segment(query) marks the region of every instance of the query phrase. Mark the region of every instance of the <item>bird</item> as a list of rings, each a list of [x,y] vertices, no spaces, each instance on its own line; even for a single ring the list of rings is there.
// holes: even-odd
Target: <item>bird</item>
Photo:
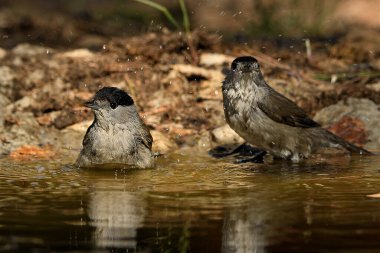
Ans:
[[[154,167],[154,156],[152,152],[152,147],[153,139],[148,128],[144,123],[137,110],[134,101],[128,93],[116,87],[104,87],[96,92],[95,96],[89,101],[85,103],[86,107],[91,108],[94,114],[94,120],[87,130],[82,143],[83,147],[80,152],[75,164],[79,167],[91,167],[109,164],[126,164],[142,168],[149,168]]]
[[[323,128],[306,114],[307,113],[289,99],[278,92],[268,85],[264,78],[257,60],[251,56],[241,56],[232,61],[231,68],[226,75],[222,85],[223,103],[225,118],[230,127],[249,143],[269,153],[275,158],[280,158],[297,162],[309,157],[312,154],[323,148],[334,148],[345,149],[352,153],[363,154],[371,154],[370,152],[362,148],[356,146],[346,141]]]

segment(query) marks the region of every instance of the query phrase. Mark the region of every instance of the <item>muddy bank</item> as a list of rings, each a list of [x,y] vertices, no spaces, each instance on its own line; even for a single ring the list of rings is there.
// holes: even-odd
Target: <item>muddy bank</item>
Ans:
[[[223,72],[234,58],[241,55],[253,55],[260,61],[266,80],[277,90],[293,100],[312,115],[327,107],[338,103],[349,111],[352,119],[340,124],[335,124],[348,113],[325,113],[330,119],[323,119],[324,127],[332,127],[338,135],[344,125],[343,137],[359,135],[363,137],[349,139],[357,144],[372,149],[380,149],[379,128],[379,117],[373,117],[380,102],[380,49],[379,32],[375,30],[352,29],[350,33],[340,37],[334,43],[311,41],[309,49],[305,49],[305,40],[290,40],[286,43],[256,41],[246,44],[225,44],[215,35],[195,30],[189,38],[180,33],[173,33],[166,30],[159,33],[148,33],[132,38],[115,38],[104,44],[102,52],[94,52],[85,48],[66,51],[61,49],[48,48],[29,44],[19,44],[11,50],[0,49],[0,153],[4,156],[31,153],[22,149],[28,145],[46,151],[49,157],[63,155],[73,160],[80,148],[83,135],[92,118],[92,113],[81,105],[103,86],[116,86],[129,92],[134,98],[139,109],[155,138],[155,149],[165,153],[184,147],[192,147],[203,151],[225,140],[216,137],[213,130],[225,125],[222,103],[221,84],[224,77]],[[361,101],[367,110],[355,105]],[[361,100],[349,100],[349,98],[360,98]],[[226,134],[231,140],[237,140]]]

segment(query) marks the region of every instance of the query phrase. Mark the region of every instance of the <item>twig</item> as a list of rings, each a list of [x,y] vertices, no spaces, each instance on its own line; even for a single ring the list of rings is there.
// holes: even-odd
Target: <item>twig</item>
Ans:
[[[312,52],[310,39],[306,39],[305,41],[306,53],[307,58],[310,62],[312,56]]]

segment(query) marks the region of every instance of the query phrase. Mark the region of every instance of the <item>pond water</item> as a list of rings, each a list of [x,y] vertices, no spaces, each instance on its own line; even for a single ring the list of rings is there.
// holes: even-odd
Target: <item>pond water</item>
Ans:
[[[255,164],[235,165],[230,161],[201,156],[177,154],[159,158],[157,169],[145,170],[110,169],[106,170],[79,170],[67,165],[62,161],[23,163],[0,159],[0,252],[167,252],[380,252],[380,199],[366,197],[370,194],[380,193],[380,158],[376,156],[346,158],[297,164],[274,162],[267,164]]]

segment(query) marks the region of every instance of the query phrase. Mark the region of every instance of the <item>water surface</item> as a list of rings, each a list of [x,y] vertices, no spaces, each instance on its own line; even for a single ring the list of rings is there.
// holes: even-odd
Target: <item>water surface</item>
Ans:
[[[217,160],[209,157],[181,155],[172,155],[159,158],[157,169],[146,170],[128,169],[89,170],[75,169],[63,161],[35,162],[17,162],[0,159],[0,252],[55,252],[59,251],[78,252],[380,252],[380,199],[368,198],[368,194],[380,193],[380,157],[355,157],[295,164],[276,162],[264,165],[252,164],[240,166],[232,164],[230,160]]]

